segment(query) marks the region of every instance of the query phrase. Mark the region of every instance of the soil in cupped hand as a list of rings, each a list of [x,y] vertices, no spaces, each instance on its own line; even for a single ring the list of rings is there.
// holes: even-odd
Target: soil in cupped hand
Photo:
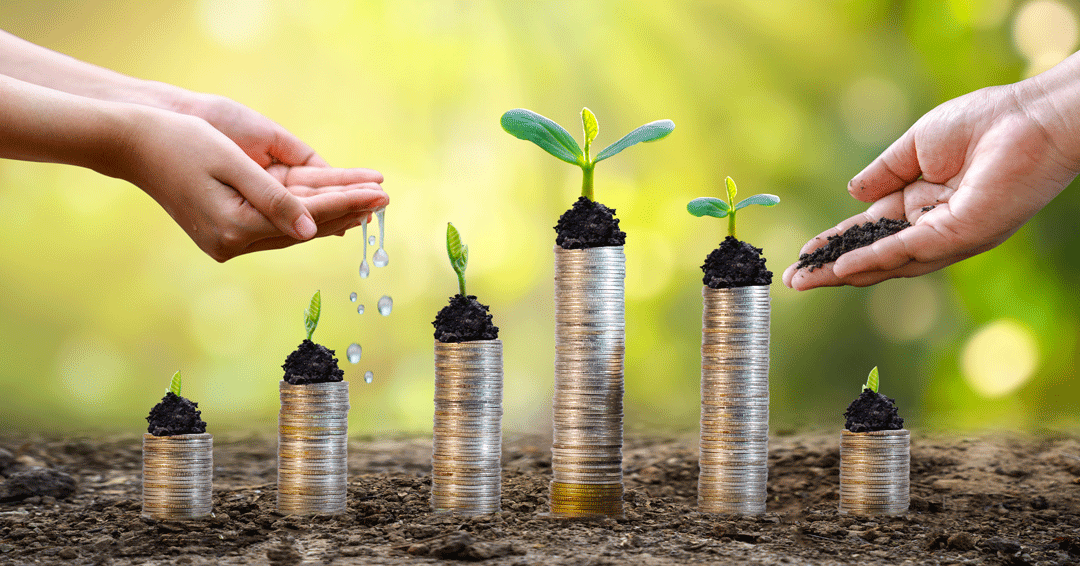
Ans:
[[[557,233],[556,244],[565,249],[583,249],[624,245],[626,234],[619,229],[619,221],[615,216],[615,210],[582,196],[576,201],[572,207],[561,216],[555,228]]]
[[[464,296],[459,293],[450,298],[450,303],[439,311],[433,324],[435,328],[434,338],[442,343],[451,343],[484,340],[494,340],[498,338],[498,327],[493,324],[488,305],[481,304],[474,295]]]
[[[766,262],[761,249],[728,235],[720,245],[709,254],[701,268],[704,273],[703,283],[710,288],[717,289],[765,285],[771,285],[773,273],[766,268]]]
[[[334,356],[335,351],[306,339],[287,357],[282,367],[285,371],[283,379],[290,384],[295,385],[330,382],[341,382],[345,372],[338,367],[338,359]]]
[[[154,436],[166,436],[190,434],[201,434],[206,432],[206,424],[200,417],[202,412],[197,409],[198,404],[186,398],[177,395],[169,391],[162,400],[152,408],[146,420],[150,422],[147,431]]]
[[[846,420],[845,427],[848,431],[855,433],[888,430],[898,430],[903,428],[904,419],[900,417],[894,400],[884,395],[865,388],[860,394],[849,406],[844,414]]]
[[[871,244],[911,226],[906,220],[900,219],[881,218],[877,221],[854,226],[842,233],[827,238],[827,244],[808,253],[800,255],[796,269],[808,268],[812,271],[836,260],[845,253]]]

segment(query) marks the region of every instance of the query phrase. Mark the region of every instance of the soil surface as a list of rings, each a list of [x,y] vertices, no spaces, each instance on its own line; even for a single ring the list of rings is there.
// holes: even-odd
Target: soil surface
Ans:
[[[827,244],[809,253],[800,255],[796,269],[807,267],[812,271],[834,261],[845,253],[871,244],[878,240],[894,234],[912,225],[907,220],[882,218],[875,222],[867,222],[861,225],[857,225],[840,234],[827,237]]]
[[[626,234],[619,229],[619,221],[615,216],[615,209],[611,209],[598,202],[590,200],[582,196],[576,201],[572,207],[561,216],[555,228],[557,233],[556,244],[565,249],[585,249],[589,248],[624,245]]]
[[[900,417],[894,400],[884,395],[865,388],[856,399],[849,405],[844,414],[846,420],[845,428],[851,432],[865,432],[887,430],[899,430],[903,428],[904,419]]]
[[[215,435],[214,518],[193,522],[159,522],[140,518],[140,437],[50,440],[3,435],[0,444],[14,456],[6,475],[40,466],[66,471],[80,482],[77,492],[64,500],[49,494],[0,505],[0,564],[252,564],[267,565],[454,564],[448,560],[478,560],[491,565],[578,565],[789,564],[928,565],[961,564],[1062,565],[1080,563],[1080,439],[1064,436],[955,438],[927,437],[913,430],[911,441],[911,510],[906,516],[870,518],[837,514],[839,431],[770,438],[768,513],[759,517],[703,515],[696,512],[698,461],[696,436],[676,438],[629,436],[624,450],[625,518],[594,520],[559,520],[546,517],[550,463],[550,440],[517,436],[504,440],[502,513],[469,518],[429,512],[431,438],[352,440],[350,450],[349,511],[339,516],[296,517],[276,514],[275,438]]]
[[[188,434],[201,434],[206,432],[206,423],[200,419],[201,413],[197,408],[198,404],[169,391],[161,401],[151,409],[150,413],[146,419],[149,423],[147,432],[155,436],[166,436]]]
[[[703,281],[706,286],[715,289],[765,285],[771,285],[773,273],[766,268],[766,262],[761,249],[728,235],[707,257],[701,268],[704,273]]]
[[[338,359],[334,357],[335,351],[306,339],[294,351],[287,356],[285,363],[282,367],[285,371],[283,379],[293,385],[329,382],[338,382],[343,380],[344,372],[338,365]]]
[[[498,327],[492,323],[492,315],[488,313],[489,307],[480,303],[474,295],[464,296],[457,294],[450,298],[448,305],[439,311],[433,324],[435,328],[434,338],[440,342],[449,343],[482,340],[493,340],[498,338]]]

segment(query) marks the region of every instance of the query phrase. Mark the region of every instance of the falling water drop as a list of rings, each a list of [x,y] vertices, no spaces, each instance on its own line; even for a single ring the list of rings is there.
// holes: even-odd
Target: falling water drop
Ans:
[[[362,353],[362,349],[360,345],[356,343],[352,343],[347,349],[347,356],[349,361],[354,364],[358,363],[361,359]]]
[[[356,302],[357,300],[357,294],[356,292],[352,292],[349,297],[351,302]]]
[[[382,209],[376,212],[376,216],[379,226],[379,248],[373,255],[373,265],[377,267],[384,267],[388,265],[389,259],[384,247],[384,240],[385,232],[384,227],[385,209]]]
[[[382,296],[378,301],[378,309],[381,315],[387,316],[391,313],[393,306],[393,299],[389,296]]]
[[[364,379],[366,383],[372,383],[373,379],[373,372],[369,370],[368,372],[367,370],[364,376]]]
[[[357,310],[358,314],[364,314],[365,310],[365,308],[363,304],[359,304],[361,305],[358,305]]]
[[[374,246],[376,242],[376,239],[374,235],[372,235],[368,238],[368,242],[367,240],[369,246]]]
[[[363,250],[363,258],[359,268],[359,274],[361,278],[365,278],[369,277],[370,269],[366,261],[367,247],[366,245],[362,246]],[[364,242],[368,240],[367,231],[367,221],[365,217],[361,222]]]

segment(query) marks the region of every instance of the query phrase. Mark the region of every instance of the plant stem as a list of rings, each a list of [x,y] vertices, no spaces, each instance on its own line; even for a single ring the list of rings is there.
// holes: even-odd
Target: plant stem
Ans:
[[[457,273],[459,282],[459,290],[462,297],[467,297],[465,281],[464,274],[459,272]]]
[[[594,201],[593,176],[595,164],[582,165],[583,174],[582,195],[591,201]]]
[[[728,215],[728,231],[730,236],[734,238],[736,237],[736,222],[735,217],[736,215],[734,210],[731,210]]]

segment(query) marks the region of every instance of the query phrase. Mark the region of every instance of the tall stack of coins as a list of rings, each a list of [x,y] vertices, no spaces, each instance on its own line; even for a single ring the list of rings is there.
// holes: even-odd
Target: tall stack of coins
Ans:
[[[753,286],[714,290],[706,286],[703,290],[703,321],[702,344],[699,503],[701,513],[764,514],[766,506],[767,459],[768,453],[770,298],[768,286]]]
[[[208,516],[212,509],[213,436],[207,433],[183,435],[159,436],[143,433],[143,497],[142,516],[159,520],[194,519]]]
[[[465,514],[485,514],[499,511],[501,506],[501,430],[503,377],[502,344],[501,340],[480,340],[457,343],[435,342],[435,383],[431,502],[434,512],[455,512]]]
[[[854,433],[843,430],[841,439],[840,484],[839,512],[860,515],[898,515],[906,513],[909,507],[910,479],[910,432],[905,429]]]
[[[553,405],[554,433],[552,452],[551,514],[555,516],[572,517],[604,515],[622,516],[622,449],[625,258],[622,245],[576,250],[555,249],[555,299],[556,334],[555,383]]]
[[[279,387],[281,407],[279,415],[278,459],[278,511],[287,514],[332,514],[345,512],[347,493],[347,427],[349,404],[348,383],[344,381],[293,385],[281,380]]]

